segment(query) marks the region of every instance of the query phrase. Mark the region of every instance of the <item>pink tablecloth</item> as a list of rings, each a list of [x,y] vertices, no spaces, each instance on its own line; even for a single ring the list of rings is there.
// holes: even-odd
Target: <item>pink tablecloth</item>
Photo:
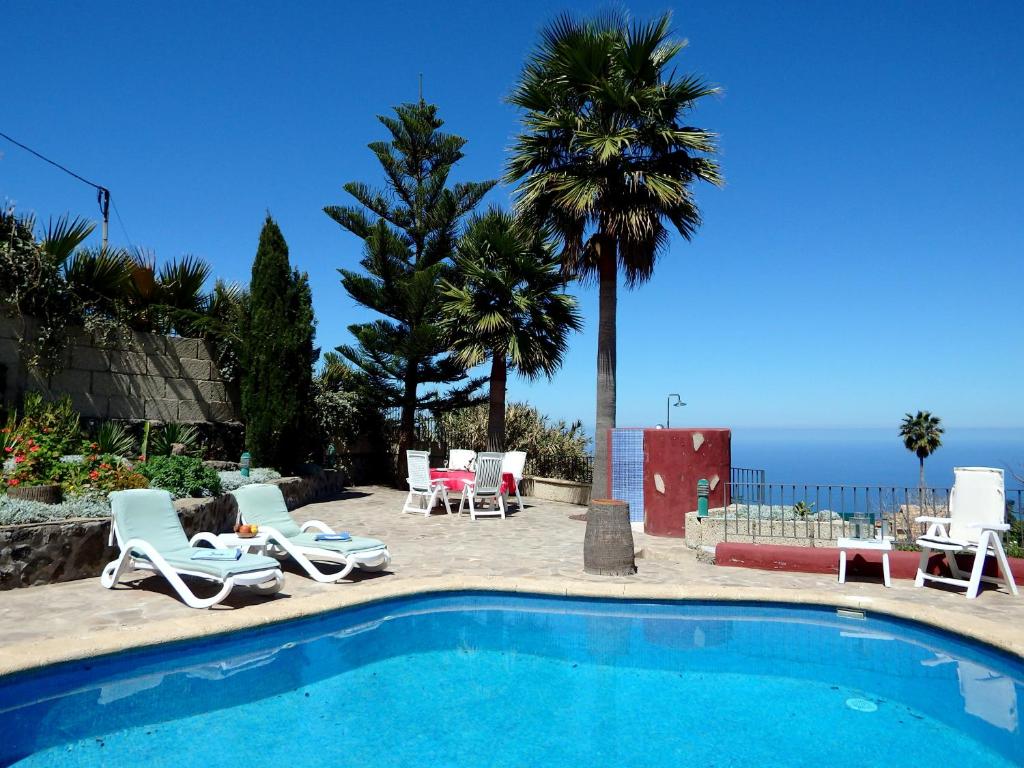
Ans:
[[[441,480],[447,489],[451,491],[462,492],[465,480],[471,480],[475,477],[474,472],[466,470],[449,470],[431,469],[430,474],[431,480]],[[503,473],[503,478],[501,490],[502,494],[515,494],[515,483],[514,476],[510,473]]]

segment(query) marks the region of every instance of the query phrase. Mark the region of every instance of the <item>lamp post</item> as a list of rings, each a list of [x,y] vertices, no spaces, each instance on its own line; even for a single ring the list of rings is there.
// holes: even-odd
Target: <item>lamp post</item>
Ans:
[[[677,407],[686,406],[685,402],[681,401],[681,395],[673,393],[667,396],[666,405],[666,423],[665,421],[666,428],[670,428],[670,419],[671,407]],[[675,403],[672,402],[672,398],[676,399]]]

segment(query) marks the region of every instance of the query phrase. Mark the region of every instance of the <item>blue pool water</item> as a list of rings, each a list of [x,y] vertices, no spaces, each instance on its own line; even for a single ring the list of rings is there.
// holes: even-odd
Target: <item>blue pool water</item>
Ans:
[[[1017,711],[1024,685],[1024,663],[997,651],[906,622],[882,618],[845,618],[828,609],[704,603],[643,603],[462,593],[405,598],[258,630],[65,665],[0,679],[0,766],[172,766],[301,768],[305,766],[640,766],[652,768],[687,766],[916,766],[925,761],[982,768],[1024,764],[1024,744]]]

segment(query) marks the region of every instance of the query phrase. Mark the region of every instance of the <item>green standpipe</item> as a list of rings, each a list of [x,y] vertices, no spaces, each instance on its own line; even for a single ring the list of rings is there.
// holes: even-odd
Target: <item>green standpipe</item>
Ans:
[[[707,517],[708,513],[710,486],[709,481],[705,479],[699,479],[697,485],[697,508],[698,518],[702,518]]]

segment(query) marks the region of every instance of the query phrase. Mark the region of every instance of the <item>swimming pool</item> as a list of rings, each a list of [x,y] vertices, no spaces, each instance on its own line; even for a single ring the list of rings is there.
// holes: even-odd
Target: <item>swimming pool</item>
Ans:
[[[989,648],[906,621],[842,616],[832,609],[757,604],[644,602],[555,598],[478,592],[417,595],[238,633],[129,652],[0,678],[0,766],[172,766],[301,768],[305,766],[650,766],[911,766],[930,761],[983,768],[1024,764],[1024,744],[1016,708],[1024,686],[1024,662]]]

